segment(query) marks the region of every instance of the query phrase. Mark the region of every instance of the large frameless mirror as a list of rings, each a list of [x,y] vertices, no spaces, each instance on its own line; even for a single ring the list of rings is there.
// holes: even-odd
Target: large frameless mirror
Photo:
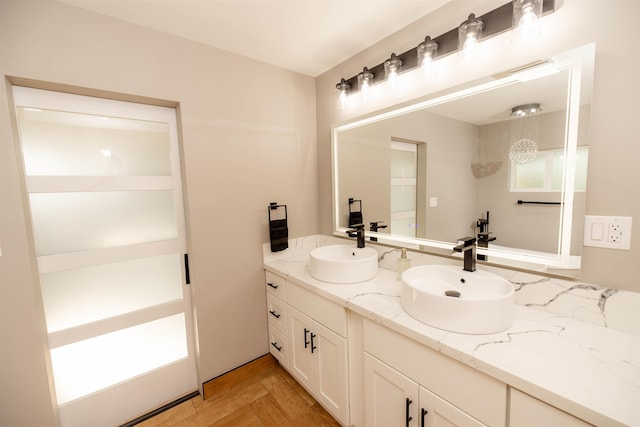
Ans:
[[[594,49],[592,44],[466,85],[391,111],[350,121],[335,127],[332,134],[334,227],[336,234],[344,236],[355,215],[361,216],[369,237],[383,243],[450,255],[459,237],[474,236],[478,239],[478,260],[533,270],[576,277],[579,273],[582,242]]]

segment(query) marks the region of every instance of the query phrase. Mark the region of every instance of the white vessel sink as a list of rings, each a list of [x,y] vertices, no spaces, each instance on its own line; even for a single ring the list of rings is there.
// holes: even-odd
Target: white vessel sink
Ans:
[[[311,251],[310,256],[309,270],[312,277],[322,281],[333,283],[355,283],[365,281],[373,278],[377,275],[378,265],[378,255],[375,249],[367,247],[363,248],[359,248],[351,245],[331,245],[317,248]]]
[[[488,334],[502,331],[512,326],[514,315],[515,292],[511,283],[499,276],[483,271],[468,272],[457,266],[441,265],[426,265],[407,269],[402,276],[402,286],[401,305],[408,314],[425,324],[449,331],[471,334]]]

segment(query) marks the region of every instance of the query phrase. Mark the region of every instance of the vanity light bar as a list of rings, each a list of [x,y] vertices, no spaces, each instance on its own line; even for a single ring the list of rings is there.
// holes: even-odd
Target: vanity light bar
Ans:
[[[513,23],[514,3],[519,0],[513,0],[479,17],[483,24],[482,36],[481,41],[491,37],[513,28]],[[431,40],[438,44],[437,51],[435,55],[434,60],[448,55],[458,50],[458,42],[459,26]],[[418,64],[417,56],[418,46],[394,57],[402,62],[401,72],[405,72],[416,68]],[[343,91],[346,89],[349,93],[354,93],[360,90],[358,83],[358,74],[348,79],[343,79],[336,86],[337,89]],[[366,68],[374,75],[369,82],[371,86],[385,80],[385,61],[373,67]],[[542,16],[555,12],[555,0],[542,0]]]

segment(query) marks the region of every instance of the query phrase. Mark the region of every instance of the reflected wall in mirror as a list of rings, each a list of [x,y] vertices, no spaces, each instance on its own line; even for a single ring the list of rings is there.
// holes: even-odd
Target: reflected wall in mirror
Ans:
[[[458,88],[398,109],[340,125],[333,131],[334,221],[336,233],[343,235],[348,225],[348,198],[361,199],[364,224],[381,221],[388,227],[370,235],[379,237],[381,242],[449,253],[457,239],[472,235],[488,241],[488,252],[480,250],[480,258],[496,263],[574,276],[578,274],[582,242],[594,45],[588,45],[513,71],[491,76],[463,88]],[[541,110],[527,124],[532,135],[534,153],[522,161],[522,142],[522,118],[511,116],[514,106],[539,103]],[[528,141],[523,148],[532,148]]]

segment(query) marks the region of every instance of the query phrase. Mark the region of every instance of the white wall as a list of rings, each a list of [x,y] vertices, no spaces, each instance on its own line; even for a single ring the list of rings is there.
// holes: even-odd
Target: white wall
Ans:
[[[591,127],[586,214],[632,216],[634,221],[630,251],[583,247],[581,280],[610,287],[640,291],[640,216],[640,145],[638,139],[640,128],[640,53],[636,45],[635,22],[640,14],[640,2],[633,0],[609,1],[590,1],[572,0],[556,1],[558,8],[556,12],[544,18],[545,30],[541,42],[528,50],[511,44],[509,33],[494,37],[482,43],[484,50],[483,61],[474,68],[459,67],[453,55],[441,60],[446,78],[416,85],[412,89],[394,96],[382,95],[370,104],[343,111],[336,110],[336,83],[357,74],[365,66],[372,67],[382,62],[393,52],[404,52],[418,45],[427,34],[437,36],[457,26],[472,12],[480,15],[504,3],[500,0],[455,0],[316,78],[320,185],[322,216],[321,230],[325,233],[331,233],[330,129],[332,125],[457,84],[469,81],[593,42],[597,43]]]
[[[49,0],[0,0],[0,75],[46,82],[53,88],[69,85],[79,88],[174,101],[179,104],[184,157],[191,270],[199,341],[200,381],[207,380],[268,352],[261,244],[268,241],[267,206],[272,200],[288,205],[290,238],[319,232],[314,79],[296,73]],[[0,103],[2,162],[2,208],[1,238],[2,298],[0,426],[49,426],[55,423],[54,404],[49,395],[45,330],[27,226],[14,147],[17,134],[11,125],[7,85],[1,85]]]

